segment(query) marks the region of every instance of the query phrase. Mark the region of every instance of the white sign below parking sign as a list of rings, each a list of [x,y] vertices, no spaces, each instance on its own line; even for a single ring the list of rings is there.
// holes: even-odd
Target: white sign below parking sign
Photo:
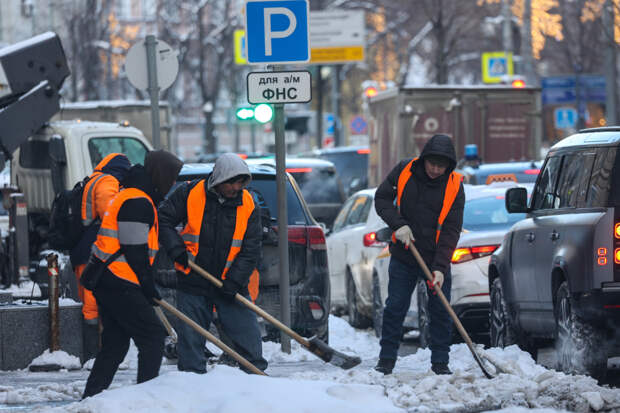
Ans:
[[[280,71],[278,72],[252,72],[248,74],[247,79],[248,102],[252,104],[268,103],[273,104],[296,103],[306,103],[311,101],[311,95],[312,85],[310,72],[306,71]]]

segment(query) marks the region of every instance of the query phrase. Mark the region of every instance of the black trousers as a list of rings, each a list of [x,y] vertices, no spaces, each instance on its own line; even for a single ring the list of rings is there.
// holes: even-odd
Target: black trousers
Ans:
[[[166,333],[162,324],[156,315],[153,309],[139,288],[127,288],[122,290],[100,287],[94,292],[99,308],[99,312],[103,327],[102,338],[102,347],[96,357],[93,368],[88,378],[84,392],[83,398],[95,395],[108,388],[120,364],[128,352],[131,338],[138,348],[138,363],[137,382],[141,383],[158,376],[163,354],[164,340]]]

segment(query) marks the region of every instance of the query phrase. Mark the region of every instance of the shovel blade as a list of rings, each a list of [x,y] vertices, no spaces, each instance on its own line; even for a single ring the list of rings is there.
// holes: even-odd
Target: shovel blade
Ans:
[[[324,361],[346,370],[356,366],[361,363],[361,359],[356,356],[350,356],[340,352],[330,347],[324,342],[315,336],[314,336],[307,340],[309,344],[308,350],[313,353]]]

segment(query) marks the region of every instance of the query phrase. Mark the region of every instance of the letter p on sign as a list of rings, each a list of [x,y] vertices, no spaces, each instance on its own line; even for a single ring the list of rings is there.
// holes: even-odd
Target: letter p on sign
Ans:
[[[308,62],[310,57],[308,24],[309,20],[309,6],[307,0],[246,0],[246,40],[248,62],[256,64],[279,64]]]

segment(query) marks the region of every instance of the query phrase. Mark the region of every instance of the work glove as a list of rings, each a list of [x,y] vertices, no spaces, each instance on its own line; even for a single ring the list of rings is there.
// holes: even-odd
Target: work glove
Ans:
[[[158,305],[155,299],[160,300],[162,299],[154,284],[152,277],[148,277],[148,280],[141,281],[141,288],[144,295],[149,303],[153,306],[158,306]]]
[[[436,285],[441,289],[442,286],[444,282],[444,274],[440,271],[436,270],[434,271],[433,272],[433,276],[434,276],[432,284],[434,285],[432,286]]]
[[[412,233],[411,228],[407,225],[405,225],[396,230],[394,234],[396,239],[405,244],[405,247],[408,248],[410,244],[414,242],[415,240]]]
[[[187,250],[183,250],[182,252],[175,257],[174,262],[175,262],[186,268],[189,266],[188,262],[189,260]]]
[[[228,278],[223,280],[223,284],[220,290],[223,297],[227,300],[231,302],[235,300],[235,296],[241,288],[239,284],[232,280]]]

